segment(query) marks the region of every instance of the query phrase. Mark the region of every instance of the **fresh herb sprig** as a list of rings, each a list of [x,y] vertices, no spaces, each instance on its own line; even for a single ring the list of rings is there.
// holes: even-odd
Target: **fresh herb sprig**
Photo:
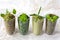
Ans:
[[[16,10],[14,8],[12,13],[15,14],[16,14]]]
[[[15,14],[16,14],[16,10],[14,9],[13,8],[13,14],[10,13],[12,12],[10,12],[7,10],[6,9],[6,14],[3,14],[2,12],[1,17],[5,18],[3,19],[7,21],[12,19],[16,16],[12,15]]]
[[[40,20],[44,18],[45,17],[39,16],[39,15],[41,11],[41,7],[40,6],[38,13],[39,14],[32,14],[29,16],[35,16],[35,20],[36,22],[39,18]]]

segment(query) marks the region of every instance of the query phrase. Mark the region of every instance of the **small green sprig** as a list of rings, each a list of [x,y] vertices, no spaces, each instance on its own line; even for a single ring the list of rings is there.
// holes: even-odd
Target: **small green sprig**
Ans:
[[[39,15],[41,11],[41,6],[38,12],[38,14],[32,14],[29,16],[35,16],[35,20],[36,22],[39,18],[40,20],[44,18],[45,17],[39,16]]]
[[[6,9],[6,14],[1,14],[1,17],[3,17],[5,21],[6,20],[7,21],[12,19],[16,16],[12,15],[15,14],[16,14],[16,10],[14,9],[13,8],[13,14],[10,13],[12,12],[10,12],[7,10]]]
[[[32,14],[29,16],[39,16],[41,10],[41,6],[38,12],[38,14]]]
[[[51,14],[47,14],[46,17],[49,21],[54,22],[59,18],[58,16]]]
[[[14,8],[13,10],[13,14],[16,14],[16,10]]]
[[[4,18],[5,15],[4,14],[0,14],[2,15],[0,16]]]

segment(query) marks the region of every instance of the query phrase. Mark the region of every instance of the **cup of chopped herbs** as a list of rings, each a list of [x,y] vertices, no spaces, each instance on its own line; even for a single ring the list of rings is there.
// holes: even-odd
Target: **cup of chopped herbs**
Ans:
[[[28,15],[25,14],[27,13],[22,13],[18,18],[18,20],[19,30],[22,35],[26,35],[28,31],[29,27],[29,19]]]
[[[57,15],[51,14],[47,14],[46,17],[46,27],[45,31],[48,35],[52,35],[54,31],[57,20],[59,17]]]
[[[39,14],[41,10],[41,6],[38,12],[38,14],[31,14],[32,18],[32,29],[34,34],[37,35],[43,34],[42,33],[43,23],[44,21],[44,17],[40,16]]]
[[[1,14],[1,16],[4,20],[6,28],[6,32],[10,35],[12,35],[14,33],[15,29],[15,16],[8,11],[9,10],[6,10],[6,14]],[[16,11],[14,8],[13,11]]]

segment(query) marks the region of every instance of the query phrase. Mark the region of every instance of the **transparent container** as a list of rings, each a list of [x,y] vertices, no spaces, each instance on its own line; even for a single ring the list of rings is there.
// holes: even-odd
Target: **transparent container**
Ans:
[[[34,21],[35,17],[34,19],[35,16],[33,16],[32,19],[32,26],[33,34],[38,35],[42,34],[43,30],[41,29],[43,29],[43,25],[44,19],[40,20]]]
[[[29,25],[29,17],[27,21],[23,23],[23,22],[19,20],[19,17],[18,20],[18,24],[20,33],[24,35],[28,33]]]
[[[46,27],[45,32],[50,35],[53,34],[55,28],[56,22],[57,21],[53,22],[52,22],[46,19]]]
[[[5,21],[6,31],[7,33],[11,35],[12,34],[14,33],[15,29],[15,18],[12,19],[8,21]]]
[[[53,14],[48,14],[46,18],[46,23],[45,24],[46,24],[46,28],[45,31],[48,35],[52,35],[54,31],[56,25],[57,20],[59,17]],[[49,16],[48,16],[49,15]],[[52,19],[52,20],[51,19]],[[54,19],[54,20],[53,19]],[[53,20],[53,21],[52,21]]]

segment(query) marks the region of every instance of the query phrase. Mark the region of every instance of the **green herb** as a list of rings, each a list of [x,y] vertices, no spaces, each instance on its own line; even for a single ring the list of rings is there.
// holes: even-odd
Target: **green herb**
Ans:
[[[9,14],[11,13],[7,10],[6,9],[6,14],[1,14],[1,17],[3,17],[5,21],[8,21],[14,18],[15,16],[13,14]]]
[[[25,22],[27,21],[29,17],[24,13],[23,13],[18,17],[20,21]]]
[[[15,16],[11,14],[6,14],[4,18],[5,21],[8,21],[14,18]]]
[[[55,22],[59,17],[55,15],[51,14],[47,14],[46,17],[46,18],[52,22]]]
[[[14,8],[13,10],[13,14],[16,14],[16,10]]]
[[[40,20],[44,18],[45,17],[39,16],[41,10],[41,6],[39,10],[38,13],[39,14],[32,14],[29,16],[35,16],[35,19],[33,20],[37,21],[39,18]]]
[[[39,16],[41,10],[41,6],[38,12],[38,14],[32,14],[29,16]]]
[[[2,15],[0,16],[4,18],[5,15],[4,14],[0,14]]]

